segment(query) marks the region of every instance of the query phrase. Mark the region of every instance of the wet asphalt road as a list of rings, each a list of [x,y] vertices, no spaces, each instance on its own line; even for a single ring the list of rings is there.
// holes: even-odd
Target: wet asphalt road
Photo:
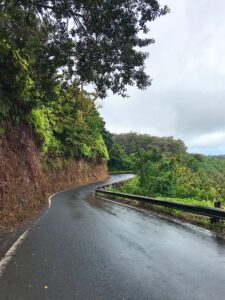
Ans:
[[[97,184],[93,184],[84,187],[72,189],[54,196],[51,208],[46,215],[33,225],[26,239],[20,247],[7,267],[0,281],[0,300],[42,300],[49,299],[54,300],[63,299],[67,300],[74,299],[162,299],[215,300],[225,300],[225,242],[196,227],[182,225],[145,213],[95,198],[93,191]],[[122,179],[124,175],[112,177],[111,181]]]

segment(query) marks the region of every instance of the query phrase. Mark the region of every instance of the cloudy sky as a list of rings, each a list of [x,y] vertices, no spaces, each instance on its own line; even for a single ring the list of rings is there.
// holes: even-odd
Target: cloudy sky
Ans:
[[[190,152],[196,152],[208,154],[225,154],[225,15],[225,0],[161,0],[161,4],[166,4],[171,8],[171,13],[159,19],[151,24],[150,36],[155,39],[156,43],[150,46],[150,55],[146,65],[147,72],[153,79],[152,86],[144,91],[140,91],[136,88],[128,88],[129,98],[124,99],[118,96],[109,95],[103,102],[103,106],[100,110],[101,114],[105,120],[107,129],[117,133],[132,131],[160,136],[173,136],[184,140]]]

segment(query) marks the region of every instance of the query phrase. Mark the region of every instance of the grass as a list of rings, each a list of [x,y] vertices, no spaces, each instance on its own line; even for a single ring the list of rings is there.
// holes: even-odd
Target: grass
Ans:
[[[204,206],[210,207],[214,207],[213,202],[208,200],[199,200],[191,198],[180,198],[170,197],[158,196],[160,197],[156,197],[156,199],[163,200],[167,200],[171,201],[184,203],[188,204]]]
[[[133,171],[111,171],[108,173],[112,175],[117,174],[133,174]]]
[[[210,218],[203,216],[175,209],[144,203],[139,201],[115,197],[113,197],[113,200],[131,205],[137,207],[141,207],[153,211],[158,214],[163,215],[169,216],[176,219],[198,225],[208,229],[225,236],[225,222],[221,219],[218,223],[212,224],[210,222]],[[125,183],[120,183],[115,186],[111,186],[107,188],[108,191],[117,192],[121,192],[131,194],[138,194],[134,182],[138,179],[136,178],[130,180]],[[213,202],[208,200],[200,200],[189,198],[179,198],[159,196],[156,199],[166,200],[180,202],[195,205],[205,206],[209,207],[213,207]]]

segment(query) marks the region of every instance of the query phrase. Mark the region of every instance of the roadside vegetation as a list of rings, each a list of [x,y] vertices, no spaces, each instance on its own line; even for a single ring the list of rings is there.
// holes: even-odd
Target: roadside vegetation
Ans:
[[[162,199],[166,199],[199,205],[212,206],[214,201],[221,201],[223,207],[225,204],[225,160],[224,156],[216,157],[205,156],[200,154],[193,154],[187,153],[184,143],[180,140],[176,140],[172,138],[161,138],[133,133],[127,133],[129,134],[113,135],[111,137],[110,159],[109,164],[110,170],[117,171],[126,170],[133,171],[137,176],[129,181],[119,186],[119,190],[126,193],[143,195]]]
[[[213,231],[220,235],[221,237],[225,238],[225,223],[222,219],[218,221],[220,222],[212,223],[209,217],[199,215],[171,208],[160,206],[150,204],[139,201],[116,197],[110,196],[106,196],[114,201],[135,207],[141,209],[148,210],[159,216],[162,216],[180,222],[180,221],[197,225]],[[117,192],[130,193],[126,189],[126,187],[122,185],[110,187],[107,188],[107,191]],[[185,199],[178,199],[165,197],[165,198],[166,200],[183,202],[191,204],[199,205],[199,203],[192,199],[186,199],[186,201],[182,201]],[[212,206],[210,203],[201,203],[200,205]],[[157,197],[162,200],[164,197]]]
[[[142,90],[151,84],[151,78],[145,73],[144,64],[148,54],[140,49],[151,44],[155,41],[145,36],[149,29],[149,23],[159,17],[164,15],[169,11],[167,7],[161,7],[157,1],[146,1],[134,0],[131,5],[130,1],[95,1],[83,0],[79,1],[13,0],[6,0],[0,2],[0,136],[4,135],[9,123],[14,127],[21,123],[25,124],[35,132],[39,142],[42,159],[46,160],[54,158],[98,160],[99,159],[108,160],[109,158],[104,139],[105,133],[105,125],[96,108],[95,102],[96,98],[105,98],[109,89],[115,94],[126,96],[127,85],[135,85]],[[88,85],[92,87],[92,92],[88,93],[84,88]]]
[[[181,222],[179,221],[195,224],[215,232],[224,238],[225,234],[225,222],[222,220],[217,221],[219,222],[212,223],[209,217],[204,216],[191,213],[172,208],[155,205],[150,204],[146,202],[128,199],[123,197],[116,197],[108,195],[107,198],[111,199],[118,202],[142,209],[149,210],[153,212],[157,215],[172,219]],[[128,180],[106,188],[107,191],[124,193],[131,194],[142,195],[137,187],[138,181],[138,176]],[[159,196],[155,199],[173,201],[196,205],[212,207],[213,206],[213,202],[209,200],[208,201],[191,198],[180,198],[161,196]],[[150,197],[150,195],[146,195]]]

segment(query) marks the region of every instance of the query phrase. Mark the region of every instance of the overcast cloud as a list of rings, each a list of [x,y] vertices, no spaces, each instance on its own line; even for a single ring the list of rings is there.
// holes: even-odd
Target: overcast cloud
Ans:
[[[146,64],[147,71],[153,79],[152,86],[144,91],[140,91],[135,88],[128,88],[130,98],[124,99],[118,96],[109,96],[103,103],[103,107],[100,111],[106,122],[106,126],[110,131],[119,133],[133,131],[161,136],[172,136],[183,139],[188,147],[189,151],[210,154],[216,154],[225,153],[225,19],[224,15],[225,9],[225,0],[165,0],[159,2],[168,5],[171,9],[171,13],[152,23],[150,36],[156,39],[156,43],[150,47],[150,56]]]

